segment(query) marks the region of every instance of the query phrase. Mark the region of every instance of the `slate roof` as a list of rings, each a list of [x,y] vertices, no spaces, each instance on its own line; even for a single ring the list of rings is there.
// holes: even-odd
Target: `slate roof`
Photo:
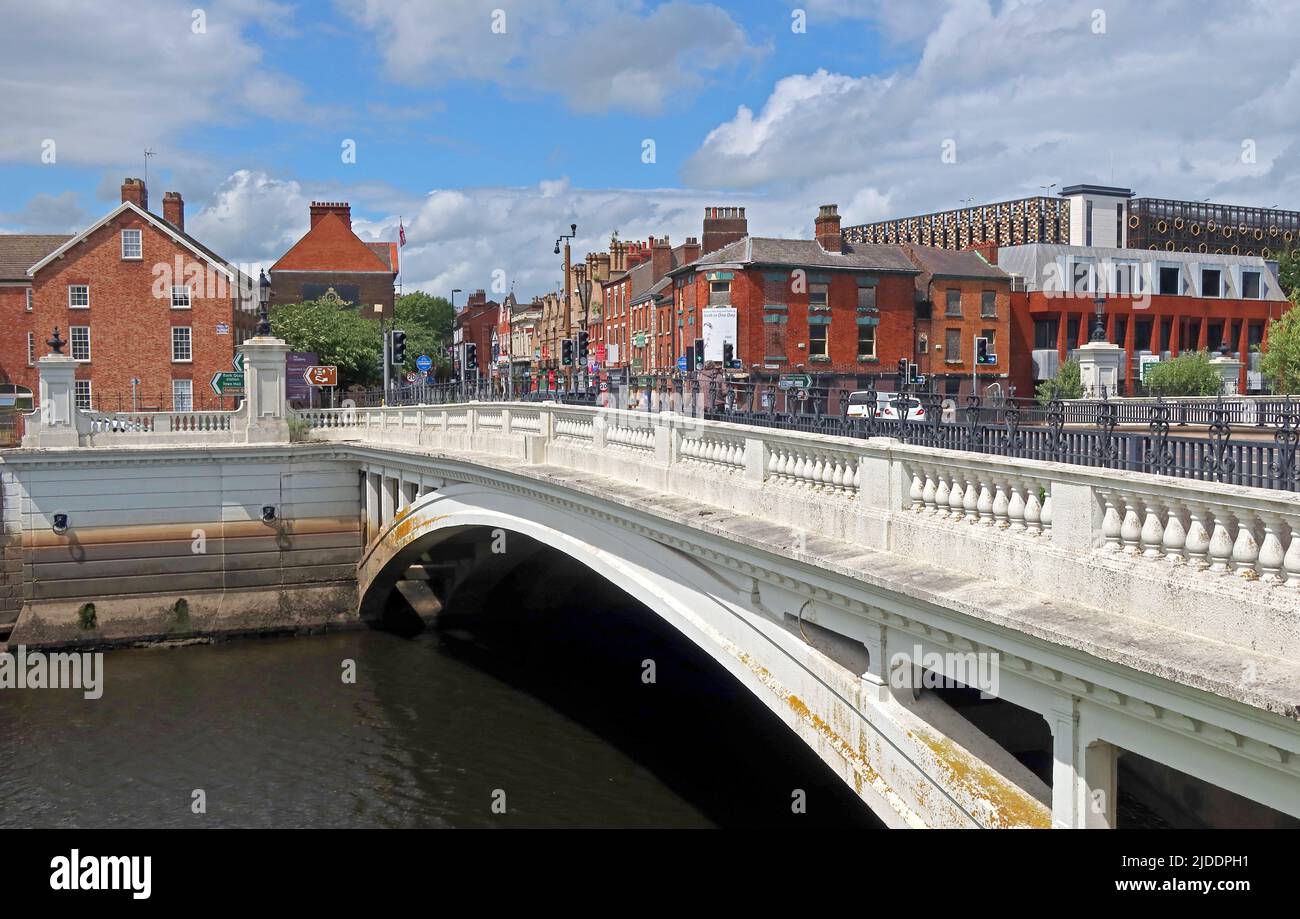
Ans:
[[[931,277],[1005,280],[1010,277],[1007,273],[986,261],[981,254],[973,250],[951,250],[934,247],[918,246],[907,246],[906,250],[923,274]]]
[[[32,234],[0,234],[0,281],[30,280],[26,273],[29,268],[72,238],[72,235]]]
[[[883,271],[916,274],[918,271],[901,247],[895,245],[845,244],[843,253],[828,252],[815,240],[770,238],[749,236],[736,241],[701,258],[692,264],[697,267],[706,268],[712,265],[737,264]]]
[[[321,216],[317,223],[272,266],[271,271],[373,272],[390,272],[394,270],[389,263],[355,234],[344,219],[332,211]]]

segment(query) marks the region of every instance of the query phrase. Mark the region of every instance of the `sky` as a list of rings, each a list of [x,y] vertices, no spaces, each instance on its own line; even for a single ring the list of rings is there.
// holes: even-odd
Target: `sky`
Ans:
[[[1293,42],[1300,0],[880,0],[740,0],[733,2],[606,0],[130,0],[0,0],[0,232],[74,232],[115,207],[123,177],[147,175],[154,211],[168,189],[183,193],[188,231],[231,261],[270,265],[307,230],[310,200],[350,201],[355,229],[366,240],[395,240],[400,219],[409,243],[402,251],[403,290],[544,293],[562,279],[554,239],[576,222],[575,255],[605,249],[613,231],[623,239],[699,236],[704,206],[744,205],[754,235],[810,237],[818,205],[837,203],[846,225],[1010,198],[1084,182],[1130,187],[1139,195],[1300,209],[1300,61]]]

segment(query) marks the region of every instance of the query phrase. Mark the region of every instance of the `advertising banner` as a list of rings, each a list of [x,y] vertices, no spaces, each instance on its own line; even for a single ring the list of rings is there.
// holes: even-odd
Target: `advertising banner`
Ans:
[[[703,324],[704,358],[705,362],[722,362],[724,358],[724,344],[728,343],[732,345],[733,356],[738,357],[735,346],[737,338],[737,310],[731,306],[710,306],[703,309]]]

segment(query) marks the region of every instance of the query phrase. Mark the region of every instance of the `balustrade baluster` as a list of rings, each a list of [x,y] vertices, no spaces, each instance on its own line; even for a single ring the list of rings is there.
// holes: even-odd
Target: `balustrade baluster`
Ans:
[[[1172,562],[1181,564],[1187,543],[1187,534],[1182,521],[1181,514],[1178,508],[1171,504],[1167,510],[1167,519],[1161,535],[1161,543],[1165,558]]]
[[[1266,583],[1282,583],[1282,571],[1285,554],[1279,535],[1284,525],[1281,517],[1273,514],[1261,514],[1264,537],[1259,549],[1258,561],[1260,580]]]
[[[1028,481],[1027,486],[1027,495],[1024,508],[1025,527],[1030,534],[1036,536],[1042,534],[1042,507],[1038,495],[1039,487],[1032,481]]]
[[[914,469],[911,476],[911,485],[909,491],[909,496],[913,510],[918,510],[925,504],[923,494],[924,487],[921,481],[918,471]]]
[[[954,475],[949,494],[949,507],[952,519],[957,520],[961,520],[965,514],[964,507],[964,494],[962,486],[962,481]],[[969,491],[969,483],[966,487],[966,491]]]
[[[1141,521],[1134,503],[1126,496],[1121,496],[1125,509],[1120,534],[1123,545],[1124,551],[1135,555],[1140,553],[1140,544],[1142,528]]]
[[[978,492],[972,487],[973,499],[968,496],[968,518],[971,523],[979,523],[990,525],[993,521],[992,511],[993,507],[993,497],[986,480],[979,480],[978,485]]]
[[[1203,570],[1209,566],[1208,553],[1210,541],[1210,534],[1205,525],[1208,510],[1200,505],[1192,504],[1189,508],[1189,523],[1186,536],[1185,549],[1188,563],[1198,570]]]
[[[1159,515],[1159,509],[1155,502],[1148,499],[1144,504],[1145,508],[1145,516],[1139,538],[1143,556],[1149,558],[1160,558],[1162,554],[1162,545],[1164,533],[1164,527],[1161,523]]]
[[[925,480],[922,492],[922,501],[927,512],[934,513],[936,510],[937,488],[934,475],[928,470],[924,470],[924,476]]]
[[[1285,584],[1290,587],[1300,587],[1300,522],[1289,523],[1290,537],[1288,547],[1283,560],[1282,566],[1285,577]]]
[[[1121,533],[1122,525],[1122,520],[1116,507],[1118,497],[1115,493],[1107,492],[1102,495],[1104,509],[1101,529],[1105,551],[1118,552],[1122,547]]]
[[[1246,514],[1236,514],[1237,524],[1237,531],[1232,550],[1232,570],[1237,574],[1248,577],[1255,575],[1255,563],[1259,556],[1260,549],[1253,528],[1253,520]]]
[[[1226,573],[1229,569],[1234,543],[1227,526],[1228,513],[1215,509],[1213,515],[1213,526],[1208,548],[1209,570],[1213,573]]]
[[[1026,530],[1025,516],[1026,504],[1024,496],[1025,488],[1024,483],[1013,480],[1008,483],[1010,495],[1007,506],[1007,513],[1010,531],[1019,532]]]
[[[998,529],[1006,529],[1009,525],[1009,503],[1004,483],[1000,481],[995,484],[995,494],[991,507],[994,523]]]
[[[947,477],[942,471],[935,471],[938,482],[935,492],[935,500],[936,504],[934,510],[936,515],[942,517],[949,517],[951,511],[949,503],[951,490]]]
[[[1044,535],[1050,535],[1053,522],[1052,496],[1050,486],[1046,490],[1042,503],[1040,515],[1040,520]]]

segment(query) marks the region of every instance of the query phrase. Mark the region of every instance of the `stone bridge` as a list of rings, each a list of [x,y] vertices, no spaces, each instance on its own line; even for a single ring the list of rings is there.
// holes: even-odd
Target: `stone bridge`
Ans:
[[[7,588],[23,597],[9,644],[75,643],[190,634],[332,627],[404,613],[432,619],[446,603],[472,603],[522,561],[538,551],[564,552],[666,620],[766,704],[891,826],[1102,827],[1115,825],[1129,775],[1225,821],[1293,826],[1300,809],[1300,496],[1289,493],[905,445],[893,440],[828,437],[657,414],[527,403],[474,404],[301,412],[302,442],[132,443],[129,430],[97,445],[43,447],[0,453],[6,536],[21,562],[7,567]]]

